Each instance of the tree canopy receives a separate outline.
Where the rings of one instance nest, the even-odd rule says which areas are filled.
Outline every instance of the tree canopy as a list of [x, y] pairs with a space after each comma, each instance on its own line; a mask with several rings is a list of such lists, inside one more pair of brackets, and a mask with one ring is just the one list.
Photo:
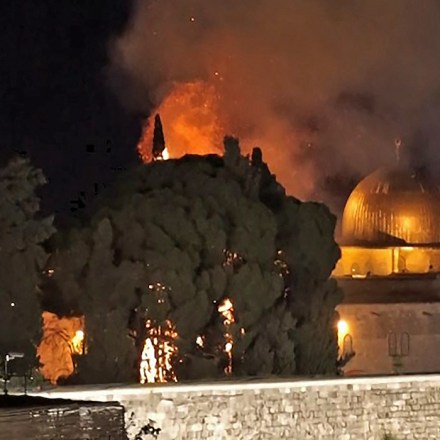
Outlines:
[[[335, 325], [335, 306], [342, 298], [336, 284], [328, 278], [339, 256], [339, 250], [333, 238], [335, 219], [323, 204], [301, 202], [287, 195], [264, 164], [260, 150], [254, 150], [252, 160], [241, 155], [238, 143], [234, 138], [225, 138], [225, 156], [186, 156], [180, 159], [154, 162], [134, 169], [101, 201], [99, 210], [80, 228], [69, 232], [64, 245], [52, 255], [51, 266], [54, 270], [52, 295], [62, 299], [68, 307], [85, 315], [87, 355], [79, 359], [78, 378], [86, 382], [108, 382], [137, 380], [144, 341], [151, 327], [162, 328], [164, 339], [173, 335], [172, 367], [179, 379], [224, 376], [229, 364], [234, 375], [270, 375], [327, 374], [336, 372], [337, 344]], [[219, 310], [230, 300], [232, 318]]]
[[28, 363], [34, 363], [36, 350], [41, 330], [41, 309], [38, 288], [48, 256], [43, 246], [44, 242], [54, 233], [51, 217], [43, 218], [39, 216], [40, 205], [36, 190], [47, 182], [41, 170], [33, 167], [28, 159], [19, 157], [10, 161], [0, 172], [0, 308], [1, 312], [0, 327], [0, 353], [2, 357], [9, 352], [21, 352], [25, 354], [25, 358]]

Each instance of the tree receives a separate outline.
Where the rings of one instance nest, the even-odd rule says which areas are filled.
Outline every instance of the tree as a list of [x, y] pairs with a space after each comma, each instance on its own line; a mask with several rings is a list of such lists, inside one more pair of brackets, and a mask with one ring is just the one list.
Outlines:
[[340, 299], [336, 285], [327, 279], [339, 256], [339, 250], [333, 238], [334, 218], [323, 205], [302, 203], [287, 195], [262, 160], [261, 152], [255, 150], [252, 161], [242, 156], [236, 139], [225, 138], [225, 156], [187, 156], [181, 159], [156, 162], [133, 169], [101, 203], [101, 208], [80, 230], [70, 234], [65, 247], [56, 253], [54, 259], [54, 279], [67, 302], [74, 303], [85, 314], [88, 352], [78, 369], [83, 381], [137, 380], [134, 366], [139, 365], [146, 337], [173, 345], [169, 360], [171, 368], [180, 379], [223, 376], [231, 372], [236, 375], [284, 375], [316, 373], [336, 373], [337, 353], [334, 307]]
[[152, 153], [153, 159], [163, 158], [163, 153], [165, 149], [165, 141], [160, 115], [156, 113], [154, 121], [153, 144], [152, 147]]
[[282, 252], [283, 258], [291, 271], [289, 282], [287, 301], [292, 314], [298, 322], [292, 333], [295, 344], [295, 352], [297, 360], [296, 368], [297, 374], [327, 374], [336, 372], [335, 360], [338, 355], [336, 322], [337, 318], [335, 307], [342, 299], [342, 293], [335, 280], [329, 278], [336, 262], [340, 256], [340, 251], [333, 237], [336, 219], [323, 204], [315, 203], [300, 203], [288, 197], [278, 214], [279, 228], [280, 233], [278, 245]]
[[76, 358], [79, 374], [79, 381], [93, 383], [128, 382], [137, 378], [137, 352], [134, 339], [130, 335], [128, 330], [131, 312], [138, 302], [138, 289], [144, 288], [146, 281], [142, 268], [137, 262], [121, 261], [115, 248], [115, 238], [109, 219], [104, 217], [89, 227], [71, 231], [65, 239], [69, 246], [57, 249], [51, 257], [50, 264], [53, 269], [53, 275], [46, 285], [46, 306], [60, 315], [81, 315], [85, 317], [85, 344], [87, 355]]
[[38, 292], [38, 287], [48, 256], [43, 246], [45, 242], [54, 232], [53, 221], [52, 217], [42, 218], [38, 216], [40, 208], [40, 202], [35, 190], [46, 183], [43, 173], [31, 165], [29, 160], [22, 158], [15, 158], [8, 163], [6, 167], [0, 170], [0, 308], [1, 312], [0, 329], [0, 356], [12, 351], [25, 353], [26, 364], [36, 365], [36, 346], [39, 342], [41, 329], [41, 310]]

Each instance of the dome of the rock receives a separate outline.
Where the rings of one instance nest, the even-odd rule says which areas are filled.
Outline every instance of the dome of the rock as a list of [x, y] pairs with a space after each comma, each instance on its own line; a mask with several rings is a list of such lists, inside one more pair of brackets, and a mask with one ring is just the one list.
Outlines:
[[368, 242], [374, 244], [398, 243], [419, 244], [440, 243], [440, 188], [426, 178], [404, 168], [398, 167], [377, 170], [361, 181], [352, 192], [345, 206], [342, 222], [342, 233], [345, 241], [356, 242]]

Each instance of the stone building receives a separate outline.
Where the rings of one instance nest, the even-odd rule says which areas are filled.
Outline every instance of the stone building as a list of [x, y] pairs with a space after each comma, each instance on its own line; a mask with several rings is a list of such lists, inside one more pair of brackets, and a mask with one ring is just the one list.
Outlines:
[[340, 315], [339, 330], [339, 343], [342, 354], [356, 353], [344, 369], [345, 374], [376, 374], [398, 372], [440, 372], [440, 188], [424, 176], [399, 165], [393, 168], [380, 169], [363, 179], [352, 192], [344, 209], [340, 242], [342, 254], [333, 274], [345, 292], [344, 302], [337, 308]]

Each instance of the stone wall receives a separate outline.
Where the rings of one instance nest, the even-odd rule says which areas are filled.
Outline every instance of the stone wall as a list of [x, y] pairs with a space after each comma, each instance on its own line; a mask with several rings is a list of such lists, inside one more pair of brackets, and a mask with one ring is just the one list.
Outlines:
[[[393, 434], [396, 440], [411, 439], [429, 440], [440, 439], [440, 375], [421, 376], [398, 376], [325, 380], [224, 383], [189, 385], [180, 384], [161, 386], [130, 386], [124, 387], [56, 389], [42, 394], [46, 396], [121, 402], [126, 408], [126, 423], [129, 439], [133, 440], [143, 425], [161, 429], [157, 440], [183, 439], [234, 439], [353, 440], [382, 440], [385, 434]], [[139, 438], [154, 439], [151, 434]]]

